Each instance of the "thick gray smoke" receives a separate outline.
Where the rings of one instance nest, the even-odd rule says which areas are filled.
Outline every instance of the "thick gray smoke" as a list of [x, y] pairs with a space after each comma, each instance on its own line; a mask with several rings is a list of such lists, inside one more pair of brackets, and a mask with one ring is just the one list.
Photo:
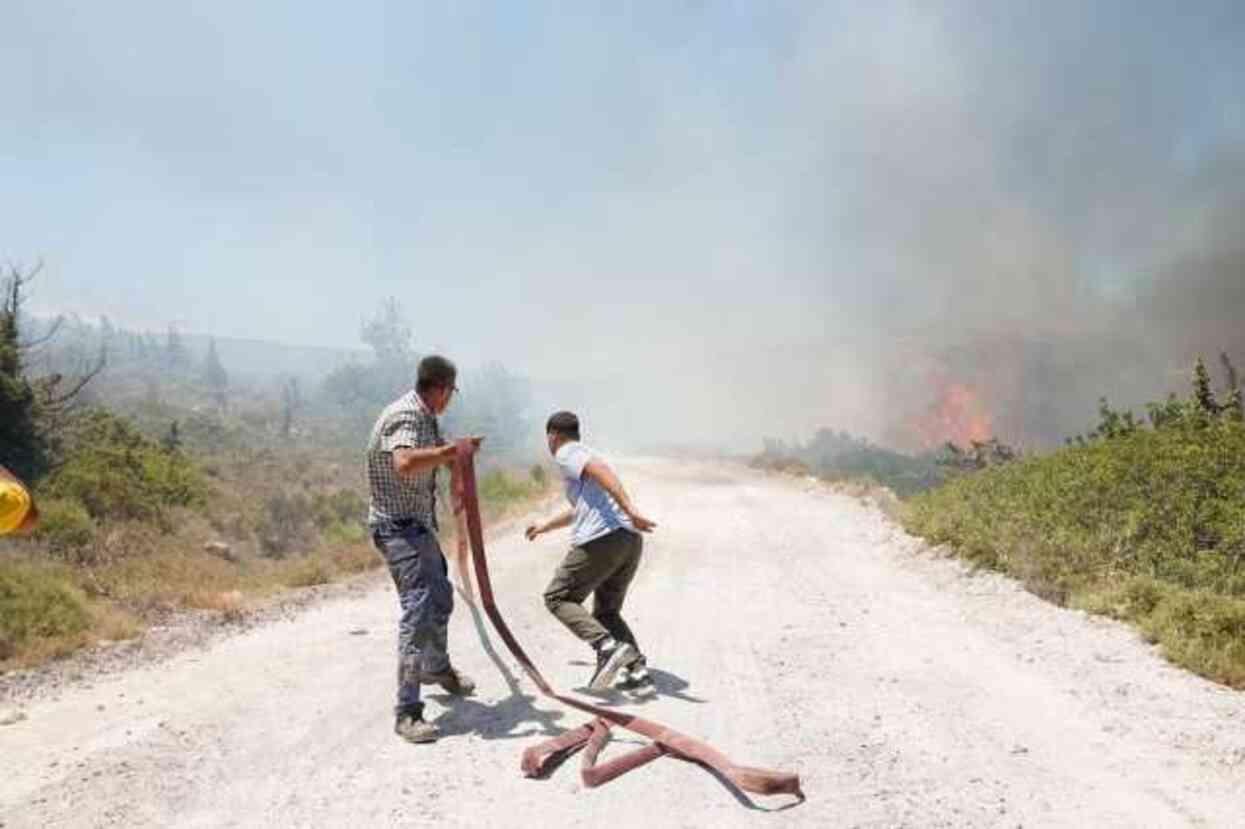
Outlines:
[[[709, 366], [678, 374], [682, 383], [704, 375], [724, 384], [707, 422], [745, 431], [761, 420], [776, 436], [793, 437], [818, 425], [848, 428], [907, 448], [990, 433], [1028, 445], [1050, 444], [1091, 424], [1099, 395], [1131, 406], [1187, 388], [1190, 366], [1198, 353], [1213, 361], [1223, 349], [1245, 361], [1245, 245], [1239, 231], [1245, 196], [1245, 105], [1238, 89], [1245, 74], [1245, 7], [1227, 2], [1178, 7], [1127, 3], [957, 4], [905, 4], [858, 14], [812, 13], [784, 68], [772, 136], [790, 152], [776, 153], [764, 173], [780, 191], [780, 231], [787, 241], [773, 284], [819, 314], [822, 331], [781, 348], [771, 345], [782, 322], [758, 313], [754, 335], [730, 347], [710, 346]], [[757, 276], [757, 293], [766, 295], [768, 279]]]
[[1228, 350], [1244, 363], [1241, 215], [1245, 202], [1245, 6], [1239, 2], [949, 2], [656, 4], [651, 8], [457, 3], [442, 7], [367, 0], [341, 8], [222, 1], [200, 9], [167, 4], [154, 12], [19, 1], [0, 35], [0, 86], [16, 128], [0, 139], [0, 176], [13, 191], [0, 210], [8, 237], [1, 255], [50, 263], [36, 311], [72, 310], [158, 331], [177, 318], [183, 330], [348, 348], [379, 298], [396, 295], [412, 314], [415, 344], [478, 366], [496, 360], [532, 381], [534, 417], [571, 406], [602, 443], [635, 448], [689, 445], [754, 450], [765, 436], [804, 438], [823, 425], [909, 447], [991, 431], [1012, 442], [1048, 444], [1089, 425], [1100, 394], [1128, 406], [1182, 388], [1193, 356]]

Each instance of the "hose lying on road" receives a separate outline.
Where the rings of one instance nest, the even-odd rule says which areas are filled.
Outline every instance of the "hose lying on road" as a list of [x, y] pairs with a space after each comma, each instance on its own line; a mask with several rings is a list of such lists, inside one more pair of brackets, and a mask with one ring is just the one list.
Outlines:
[[[594, 787], [666, 754], [707, 766], [744, 791], [762, 795], [791, 794], [803, 799], [799, 778], [796, 774], [737, 765], [720, 752], [708, 745], [655, 722], [598, 706], [555, 691], [525, 653], [496, 607], [486, 559], [473, 460], [475, 447], [469, 439], [457, 443], [457, 485], [466, 516], [468, 535], [481, 601], [493, 626], [515, 659], [544, 695], [596, 717], [592, 722], [525, 751], [521, 767], [526, 776], [535, 776], [572, 750], [584, 745], [582, 777], [586, 786]], [[609, 728], [616, 725], [650, 738], [651, 744], [602, 764], [596, 764], [597, 757], [609, 738]]]

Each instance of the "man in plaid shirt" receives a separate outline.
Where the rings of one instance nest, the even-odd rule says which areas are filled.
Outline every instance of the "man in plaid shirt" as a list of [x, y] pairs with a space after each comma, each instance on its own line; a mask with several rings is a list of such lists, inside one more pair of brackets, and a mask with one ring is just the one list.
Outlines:
[[[366, 462], [371, 497], [368, 522], [375, 545], [385, 559], [396, 588], [400, 605], [398, 683], [395, 732], [409, 741], [419, 743], [436, 741], [437, 726], [424, 721], [420, 684], [437, 684], [453, 695], [471, 694], [475, 682], [451, 666], [447, 651], [447, 624], [454, 605], [447, 564], [437, 539], [436, 500], [437, 468], [455, 463], [456, 447], [444, 440], [436, 417], [445, 411], [456, 389], [457, 370], [450, 360], [436, 355], [424, 358], [419, 364], [416, 388], [390, 404], [377, 419], [368, 444]], [[456, 515], [462, 506], [455, 504]], [[481, 438], [471, 438], [478, 445]]]

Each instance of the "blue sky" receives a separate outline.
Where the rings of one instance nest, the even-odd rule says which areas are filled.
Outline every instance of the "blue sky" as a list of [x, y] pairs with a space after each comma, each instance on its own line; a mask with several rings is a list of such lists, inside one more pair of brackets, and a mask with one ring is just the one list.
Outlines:
[[[387, 295], [397, 295], [412, 316], [419, 345], [479, 361], [496, 357], [540, 378], [625, 377], [665, 370], [704, 378], [682, 409], [718, 414], [741, 374], [768, 370], [749, 353], [798, 348], [815, 367], [855, 361], [848, 351], [937, 326], [948, 316], [1042, 332], [1091, 327], [1085, 303], [1118, 303], [1190, 251], [1222, 241], [1225, 210], [1240, 201], [1245, 17], [1237, 3], [707, 3], [602, 4], [123, 2], [97, 4], [0, 0], [0, 94], [9, 126], [0, 136], [0, 258], [46, 262], [34, 308], [108, 315], [120, 323], [307, 344], [355, 345], [359, 322]], [[810, 416], [865, 420], [877, 397], [863, 371]], [[788, 386], [810, 382], [809, 364], [780, 373]], [[664, 394], [650, 381], [636, 394]], [[775, 417], [765, 408], [738, 417]]]

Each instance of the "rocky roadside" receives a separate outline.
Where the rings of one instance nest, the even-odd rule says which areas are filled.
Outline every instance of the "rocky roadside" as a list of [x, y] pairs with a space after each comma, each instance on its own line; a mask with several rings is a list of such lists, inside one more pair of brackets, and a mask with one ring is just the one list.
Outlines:
[[252, 605], [227, 611], [205, 610], [180, 610], [169, 613], [131, 640], [104, 642], [36, 668], [0, 673], [0, 728], [25, 719], [23, 704], [35, 699], [56, 698], [66, 689], [90, 685], [103, 677], [161, 661], [189, 650], [204, 649], [219, 640], [275, 621], [293, 618], [312, 605], [335, 598], [359, 595], [375, 589], [389, 578], [379, 567], [334, 583], [287, 590]]

